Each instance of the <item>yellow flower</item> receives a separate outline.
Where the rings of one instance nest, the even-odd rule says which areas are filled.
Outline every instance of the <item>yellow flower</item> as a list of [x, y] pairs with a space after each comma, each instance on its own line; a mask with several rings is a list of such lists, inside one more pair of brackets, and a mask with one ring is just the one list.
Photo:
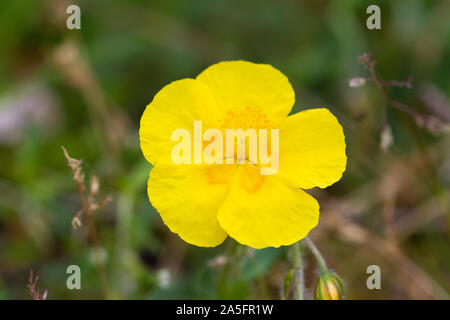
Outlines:
[[[198, 246], [213, 247], [223, 242], [228, 235], [240, 243], [254, 248], [275, 247], [293, 244], [306, 236], [318, 223], [319, 207], [317, 201], [303, 190], [315, 187], [325, 188], [340, 179], [346, 167], [345, 140], [342, 128], [336, 118], [325, 108], [312, 109], [288, 116], [295, 100], [294, 91], [288, 80], [281, 72], [267, 64], [256, 64], [244, 61], [227, 61], [210, 66], [194, 79], [185, 79], [173, 82], [161, 89], [147, 107], [141, 119], [140, 128], [140, 138], [141, 148], [146, 159], [153, 164], [148, 183], [148, 195], [151, 202], [171, 231], [177, 233], [184, 241]], [[239, 129], [279, 129], [279, 169], [275, 175], [261, 175], [257, 164], [174, 164], [171, 158], [172, 150], [177, 143], [171, 139], [172, 133], [179, 128], [187, 129], [194, 137], [194, 121], [201, 120], [204, 128]]]

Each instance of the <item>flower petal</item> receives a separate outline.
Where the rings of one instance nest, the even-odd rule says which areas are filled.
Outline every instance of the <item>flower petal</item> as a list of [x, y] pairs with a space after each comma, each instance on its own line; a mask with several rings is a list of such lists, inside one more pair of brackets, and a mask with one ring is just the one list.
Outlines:
[[280, 126], [280, 164], [277, 176], [290, 185], [297, 188], [309, 189], [317, 186], [324, 188], [332, 184], [340, 179], [346, 167], [345, 140], [343, 129], [334, 115], [327, 109], [322, 108], [303, 111], [288, 117]]
[[156, 95], [151, 103], [147, 107], [143, 114], [140, 124], [140, 138], [141, 148], [146, 159], [154, 165], [159, 159], [166, 158], [170, 159], [171, 149], [179, 142], [171, 141], [171, 135], [175, 129], [187, 129], [191, 133], [191, 137], [194, 137], [193, 132], [194, 121], [201, 120], [204, 128], [218, 128], [221, 117], [220, 112], [208, 87], [204, 83], [191, 79], [183, 79], [171, 83], [160, 90]]
[[216, 100], [217, 104], [224, 114], [229, 110], [239, 109], [250, 107], [261, 111], [275, 123], [288, 115], [295, 101], [295, 94], [293, 89], [286, 76], [270, 65], [266, 64], [257, 64], [245, 61], [225, 61], [213, 65], [209, 67], [197, 76], [197, 79], [207, 84], [210, 88]]
[[152, 169], [148, 183], [148, 196], [153, 206], [159, 213], [162, 219], [172, 232], [176, 233], [185, 241], [191, 244], [204, 247], [214, 247], [223, 242], [227, 235], [219, 225], [217, 219], [217, 211], [224, 200], [229, 189], [228, 177], [232, 176], [233, 167], [225, 165], [173, 165], [164, 160]]
[[218, 219], [221, 227], [233, 238], [242, 244], [255, 248], [276, 247], [283, 245], [290, 245], [305, 237], [311, 229], [318, 224], [319, 206], [315, 199], [302, 190], [289, 187], [273, 176], [260, 176], [259, 168], [241, 165], [226, 199], [218, 211]]

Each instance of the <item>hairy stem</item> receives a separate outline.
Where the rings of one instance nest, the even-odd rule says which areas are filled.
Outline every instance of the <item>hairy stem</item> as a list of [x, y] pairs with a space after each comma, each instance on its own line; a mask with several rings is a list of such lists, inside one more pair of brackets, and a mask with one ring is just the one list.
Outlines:
[[295, 271], [294, 278], [295, 284], [294, 299], [299, 300], [304, 300], [304, 272], [302, 254], [302, 245], [300, 241], [292, 245], [292, 255]]
[[322, 255], [318, 249], [315, 245], [309, 238], [310, 237], [305, 237], [305, 239], [304, 239], [311, 252], [314, 256], [318, 264], [321, 271], [322, 272], [327, 272], [328, 270], [326, 263]]

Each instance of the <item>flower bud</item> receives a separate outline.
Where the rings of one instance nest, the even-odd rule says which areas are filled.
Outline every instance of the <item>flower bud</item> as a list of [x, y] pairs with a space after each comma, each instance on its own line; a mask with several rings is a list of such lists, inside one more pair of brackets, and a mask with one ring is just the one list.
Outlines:
[[366, 82], [366, 78], [360, 77], [356, 77], [348, 80], [348, 83], [350, 87], [359, 87], [363, 86]]
[[393, 139], [392, 130], [389, 124], [384, 124], [380, 135], [380, 147], [384, 153], [385, 152], [386, 152], [393, 143]]
[[97, 177], [98, 176], [92, 175], [90, 181], [90, 191], [91, 195], [96, 195], [98, 193], [99, 189], [99, 181]]
[[340, 300], [343, 298], [344, 290], [343, 282], [340, 278], [336, 273], [327, 271], [328, 272], [321, 273], [318, 278], [316, 287], [315, 292], [315, 300]]

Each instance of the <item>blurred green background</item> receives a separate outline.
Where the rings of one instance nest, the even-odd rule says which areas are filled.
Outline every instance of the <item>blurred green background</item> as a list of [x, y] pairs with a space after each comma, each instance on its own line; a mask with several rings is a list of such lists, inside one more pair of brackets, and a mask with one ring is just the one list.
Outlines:
[[[324, 190], [311, 190], [321, 205], [320, 223], [310, 234], [330, 266], [344, 279], [347, 299], [447, 299], [450, 288], [450, 137], [446, 132], [431, 134], [404, 114], [388, 107], [372, 81], [359, 88], [350, 88], [347, 79], [368, 74], [357, 62], [358, 55], [371, 51], [377, 61], [376, 72], [385, 80], [405, 80], [409, 75], [414, 77], [413, 88], [388, 88], [392, 97], [409, 105], [413, 109], [449, 122], [450, 63], [450, 2], [446, 0], [371, 1], [353, 0], [214, 0], [141, 1], [73, 0], [2, 0], [0, 4], [0, 299], [30, 299], [26, 282], [31, 268], [39, 275], [39, 287], [48, 290], [48, 299], [148, 299], [279, 298], [285, 273], [291, 268], [287, 248], [255, 250], [239, 247], [232, 257], [226, 256], [230, 240], [214, 249], [192, 247], [170, 233], [148, 201], [146, 186], [150, 166], [140, 152], [138, 133], [140, 116], [157, 91], [173, 80], [195, 76], [209, 65], [224, 60], [240, 59], [273, 65], [289, 78], [296, 93], [294, 112], [313, 107], [328, 107], [338, 118], [346, 133], [348, 166], [341, 181]], [[75, 231], [70, 222], [82, 205], [61, 148], [63, 144], [74, 158], [82, 158], [87, 180], [94, 174], [100, 179], [99, 199], [111, 195], [112, 201], [94, 214], [107, 280], [107, 297], [102, 293], [86, 221]], [[81, 7], [81, 30], [67, 30], [65, 10], [72, 3]], [[371, 3], [381, 6], [382, 30], [368, 30], [366, 9]], [[366, 268], [374, 263], [382, 269], [382, 290], [368, 290]], [[82, 271], [81, 290], [68, 290], [66, 268], [71, 264], [79, 265]], [[318, 269], [312, 257], [307, 253], [306, 282], [310, 298]], [[386, 153], [380, 149], [380, 135], [386, 118], [392, 130], [393, 144]], [[231, 261], [225, 282], [222, 261]]]

